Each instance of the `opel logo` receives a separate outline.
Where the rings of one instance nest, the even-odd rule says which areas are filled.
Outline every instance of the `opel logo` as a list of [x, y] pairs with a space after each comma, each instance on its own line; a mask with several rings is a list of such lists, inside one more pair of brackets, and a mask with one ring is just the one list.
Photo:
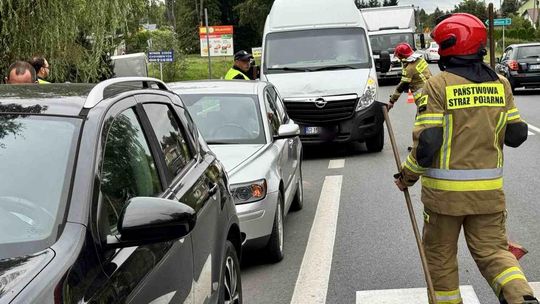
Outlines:
[[315, 100], [315, 106], [320, 109], [324, 108], [326, 106], [327, 102], [327, 100], [326, 102], [323, 98], [319, 98]]

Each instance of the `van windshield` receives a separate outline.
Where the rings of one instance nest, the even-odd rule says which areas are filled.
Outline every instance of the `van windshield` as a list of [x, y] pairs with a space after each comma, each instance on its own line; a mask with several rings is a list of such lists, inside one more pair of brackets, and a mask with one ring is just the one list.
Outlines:
[[411, 33], [399, 33], [401, 34], [396, 34], [374, 35], [370, 36], [370, 40], [372, 49], [374, 54], [379, 54], [383, 51], [387, 51], [392, 54], [394, 51], [397, 44], [405, 42], [412, 46], [414, 49], [415, 45], [414, 40], [414, 35]]
[[323, 29], [292, 31], [271, 33], [267, 35], [266, 39], [264, 63], [265, 73], [269, 74], [276, 73], [299, 72], [307, 72], [337, 69], [350, 69], [371, 68], [371, 59], [365, 32], [362, 28], [335, 28], [333, 29]]
[[56, 232], [64, 217], [63, 213], [69, 192], [74, 157], [80, 125], [80, 120], [75, 118], [64, 118], [45, 116], [0, 114], [0, 247], [7, 249], [12, 247], [12, 251], [33, 248], [32, 252], [46, 248], [51, 238], [56, 238]]

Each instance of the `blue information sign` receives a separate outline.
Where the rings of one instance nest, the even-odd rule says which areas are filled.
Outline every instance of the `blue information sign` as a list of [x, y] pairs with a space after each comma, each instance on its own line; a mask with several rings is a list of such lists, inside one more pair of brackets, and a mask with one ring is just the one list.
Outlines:
[[149, 51], [148, 54], [148, 61], [151, 62], [173, 62], [174, 60], [174, 52], [175, 51], [172, 50], [168, 51]]
[[[508, 26], [512, 24], [512, 19], [510, 18], [500, 18], [498, 19], [494, 19], [494, 26]], [[489, 20], [486, 20], [485, 22], [486, 26], [489, 26]]]

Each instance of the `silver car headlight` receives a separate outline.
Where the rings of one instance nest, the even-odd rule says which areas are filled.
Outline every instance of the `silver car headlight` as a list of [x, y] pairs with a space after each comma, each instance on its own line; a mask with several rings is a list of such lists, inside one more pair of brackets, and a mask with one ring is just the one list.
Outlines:
[[238, 184], [231, 184], [231, 191], [235, 204], [241, 204], [250, 203], [254, 202], [259, 201], [265, 198], [267, 193], [267, 183], [265, 179], [255, 181], [246, 183]]
[[356, 111], [360, 111], [368, 107], [375, 101], [377, 94], [377, 83], [373, 78], [369, 77], [367, 83], [366, 88], [364, 93], [359, 99], [357, 104]]

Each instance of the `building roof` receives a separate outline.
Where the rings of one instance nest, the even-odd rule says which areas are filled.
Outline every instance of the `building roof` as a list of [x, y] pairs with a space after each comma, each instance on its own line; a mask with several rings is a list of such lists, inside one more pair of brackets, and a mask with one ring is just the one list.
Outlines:
[[534, 24], [536, 24], [539, 19], [540, 11], [540, 9], [538, 8], [535, 9], [531, 8], [532, 9], [527, 9], [522, 15], [523, 17], [527, 16], [531, 19]]

